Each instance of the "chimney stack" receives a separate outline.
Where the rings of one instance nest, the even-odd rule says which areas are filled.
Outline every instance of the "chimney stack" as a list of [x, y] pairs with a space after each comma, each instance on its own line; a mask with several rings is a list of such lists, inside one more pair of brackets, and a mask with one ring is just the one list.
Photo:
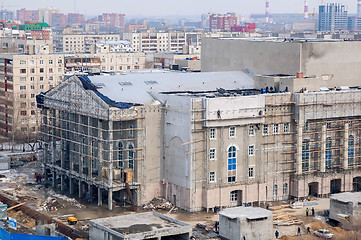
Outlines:
[[[308, 18], [308, 0], [305, 0], [304, 3], [304, 19], [307, 20]], [[360, 2], [361, 0], [357, 0]]]
[[[269, 2], [270, 1], [266, 0], [266, 4], [265, 15], [265, 22], [269, 22]], [[358, 0], [360, 1], [361, 1], [361, 0]]]

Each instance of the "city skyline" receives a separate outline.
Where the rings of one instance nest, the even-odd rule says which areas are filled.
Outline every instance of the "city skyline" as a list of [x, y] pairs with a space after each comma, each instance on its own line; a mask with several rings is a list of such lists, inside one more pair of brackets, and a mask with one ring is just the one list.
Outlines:
[[[114, 0], [106, 0], [99, 6], [98, 2], [91, 2], [83, 0], [65, 0], [60, 2], [53, 0], [39, 0], [30, 2], [22, 0], [2, 1], [2, 8], [5, 9], [15, 10], [23, 8], [30, 9], [35, 9], [49, 7], [59, 8], [62, 12], [66, 13], [75, 12], [87, 15], [96, 15], [105, 12], [123, 13], [129, 16], [150, 16], [189, 15], [198, 15], [210, 12], [222, 13], [229, 12], [235, 12], [244, 16], [252, 14], [262, 14], [265, 10], [265, 1], [261, 0], [251, 1], [244, 1], [225, 0], [221, 2], [216, 0], [200, 1], [195, 2], [190, 0], [184, 0], [181, 5], [175, 7], [174, 2], [163, 0], [156, 0], [150, 1], [140, 0], [136, 0], [128, 3], [118, 2]], [[270, 13], [303, 13], [304, 0], [293, 0], [289, 1], [281, 0], [270, 0]], [[356, 13], [357, 5], [357, 0], [342, 0], [340, 1], [324, 1], [324, 3], [333, 2], [338, 2], [346, 5], [350, 14]], [[322, 0], [316, 1], [309, 1], [309, 12], [312, 13], [314, 8], [318, 13], [318, 7]]]

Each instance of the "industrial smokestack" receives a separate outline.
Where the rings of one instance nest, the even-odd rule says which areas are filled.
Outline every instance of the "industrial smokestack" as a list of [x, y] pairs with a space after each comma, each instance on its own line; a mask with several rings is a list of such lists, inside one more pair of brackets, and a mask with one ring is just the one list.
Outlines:
[[[304, 19], [307, 20], [308, 18], [308, 0], [305, 0], [304, 3]], [[360, 2], [361, 0], [357, 0]]]
[[[266, 4], [265, 15], [265, 21], [268, 22], [269, 22], [269, 2], [270, 1], [266, 0]], [[360, 1], [361, 1], [361, 0], [358, 0]]]
[[361, 17], [361, 0], [358, 0], [357, 9], [357, 17]]

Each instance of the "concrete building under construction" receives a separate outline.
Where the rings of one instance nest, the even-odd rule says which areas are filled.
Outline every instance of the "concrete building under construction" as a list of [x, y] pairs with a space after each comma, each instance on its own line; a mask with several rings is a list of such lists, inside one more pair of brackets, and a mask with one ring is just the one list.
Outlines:
[[[157, 196], [162, 196], [175, 203], [178, 207], [190, 211], [209, 209], [215, 206], [236, 206], [244, 204], [313, 196], [325, 197], [332, 193], [360, 190], [361, 176], [361, 151], [359, 138], [361, 122], [361, 91], [356, 87], [331, 89], [322, 87], [308, 91], [289, 88], [289, 92], [266, 92], [255, 89], [254, 80], [243, 72], [213, 72], [209, 73], [147, 73], [110, 76], [73, 77], [36, 98], [43, 115], [42, 140], [44, 144], [43, 160], [47, 176], [52, 176], [53, 186], [81, 197], [97, 199], [100, 206], [104, 197], [108, 198], [108, 208], [112, 209], [113, 201], [132, 201], [136, 206], [145, 203]], [[279, 85], [287, 83], [288, 79], [280, 79]]]

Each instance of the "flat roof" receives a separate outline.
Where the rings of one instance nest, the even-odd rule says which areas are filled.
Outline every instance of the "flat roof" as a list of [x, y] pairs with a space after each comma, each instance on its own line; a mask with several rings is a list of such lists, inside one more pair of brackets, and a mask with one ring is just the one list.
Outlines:
[[[295, 43], [304, 42], [344, 42], [344, 40], [342, 39], [329, 39], [309, 38], [304, 38], [286, 37], [288, 38], [282, 37], [265, 37], [245, 38], [237, 38], [233, 37], [231, 38], [224, 37], [220, 38], [216, 38], [216, 39], [223, 40], [237, 40], [244, 41], [263, 42], [291, 42]], [[346, 41], [349, 42], [353, 42], [351, 41]]]
[[228, 218], [233, 219], [246, 219], [253, 220], [265, 218], [272, 216], [272, 212], [268, 210], [262, 208], [256, 207], [236, 207], [232, 208], [227, 208], [221, 211], [219, 214]]
[[155, 99], [163, 100], [162, 93], [165, 92], [175, 92], [179, 91], [183, 92], [200, 91], [216, 91], [217, 88], [222, 88], [227, 90], [234, 89], [251, 89], [255, 86], [252, 77], [241, 71], [231, 72], [206, 72], [186, 73], [170, 71], [164, 72], [155, 72], [128, 73], [124, 75], [113, 75], [87, 76], [95, 86], [99, 86], [97, 90], [103, 95], [116, 102], [123, 102], [148, 105], [154, 103]]
[[152, 232], [157, 235], [169, 235], [176, 234], [189, 233], [192, 229], [190, 225], [185, 223], [156, 212], [146, 212], [144, 213], [138, 213], [126, 215], [104, 218], [90, 220], [90, 224], [91, 226], [100, 228], [122, 237], [133, 238], [140, 234], [149, 234]]
[[361, 202], [361, 192], [345, 192], [343, 193], [333, 194], [330, 196], [330, 200], [331, 199], [346, 203], [350, 202], [357, 203]]

